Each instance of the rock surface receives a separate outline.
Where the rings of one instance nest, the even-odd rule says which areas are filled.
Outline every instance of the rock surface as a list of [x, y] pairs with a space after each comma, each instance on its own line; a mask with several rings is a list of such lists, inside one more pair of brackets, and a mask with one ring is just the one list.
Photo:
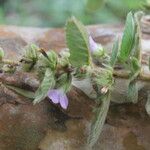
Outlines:
[[[33, 106], [30, 100], [24, 98], [17, 95], [10, 96], [9, 92], [0, 90], [0, 101], [7, 101], [0, 106], [0, 150], [78, 150], [87, 150], [86, 143], [92, 116], [92, 110], [93, 102], [86, 95], [74, 88], [69, 94], [70, 103], [74, 107], [73, 110], [69, 106], [68, 112], [72, 115], [69, 116], [59, 110], [47, 100], [44, 101], [37, 105]], [[147, 98], [147, 91], [150, 87], [145, 87], [140, 89], [139, 98], [139, 103], [134, 105], [132, 104], [116, 104], [112, 103], [109, 112], [102, 134], [98, 142], [93, 149], [96, 150], [149, 150], [150, 144], [150, 119], [145, 110], [145, 102]], [[6, 57], [16, 60], [22, 52], [23, 47], [30, 43], [34, 43], [47, 50], [52, 49], [59, 51], [66, 47], [64, 32], [62, 29], [49, 29], [27, 28], [8, 26], [0, 26], [0, 45], [6, 52]], [[109, 49], [112, 47], [112, 42], [116, 36], [122, 34], [122, 26], [103, 25], [89, 26], [88, 29], [96, 41], [99, 42]], [[150, 34], [143, 34], [142, 45], [144, 50], [143, 53], [150, 51]], [[18, 98], [27, 103], [20, 104], [15, 103]], [[80, 103], [76, 105], [75, 101]], [[122, 98], [122, 94], [119, 98]]]

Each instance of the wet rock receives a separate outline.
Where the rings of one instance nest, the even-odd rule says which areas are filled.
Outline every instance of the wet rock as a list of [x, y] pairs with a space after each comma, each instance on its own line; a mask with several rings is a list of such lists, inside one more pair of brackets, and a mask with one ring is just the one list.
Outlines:
[[70, 98], [69, 103], [69, 105], [67, 111], [64, 112], [67, 113], [69, 116], [81, 119], [90, 119], [92, 115], [92, 110], [94, 106], [94, 100], [91, 99], [87, 96], [81, 91], [78, 89], [74, 87], [73, 87], [71, 91], [68, 94], [69, 100]]
[[6, 54], [6, 58], [10, 58], [11, 55], [11, 59], [14, 59], [15, 61], [16, 57], [16, 53], [20, 54], [21, 51], [23, 47], [27, 44], [24, 39], [21, 38], [18, 34], [14, 32], [9, 30], [10, 29], [3, 27], [5, 26], [1, 26], [0, 29], [0, 47], [1, 47], [7, 52]]
[[35, 74], [26, 72], [21, 72], [17, 71], [13, 74], [5, 73], [0, 73], [0, 81], [5, 84], [5, 83], [8, 84], [18, 87], [22, 87], [20, 88], [24, 87], [26, 89], [31, 90], [31, 89], [35, 91], [38, 87], [39, 86], [39, 82], [38, 78]]
[[42, 37], [39, 37], [39, 39], [37, 39], [36, 43], [41, 47], [45, 49], [46, 50], [50, 50], [50, 49], [58, 51], [60, 51], [60, 49], [62, 49], [66, 47], [65, 43], [65, 39], [64, 30], [60, 29], [49, 29], [47, 32], [46, 31]]
[[38, 145], [40, 141], [44, 138], [48, 124], [50, 123], [52, 119], [48, 119], [48, 109], [44, 103], [39, 105], [34, 106], [32, 104], [24, 105], [16, 105], [8, 104], [9, 103], [2, 105], [0, 109], [0, 149], [3, 150], [37, 150]]

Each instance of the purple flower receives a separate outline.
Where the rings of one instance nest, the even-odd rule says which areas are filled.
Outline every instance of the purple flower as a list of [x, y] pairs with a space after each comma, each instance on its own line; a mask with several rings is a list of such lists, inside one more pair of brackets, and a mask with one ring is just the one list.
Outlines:
[[89, 36], [89, 44], [91, 52], [93, 52], [97, 50], [98, 48], [98, 47], [97, 43], [93, 40], [91, 36]]
[[61, 107], [65, 109], [67, 109], [68, 105], [68, 99], [66, 95], [63, 90], [59, 89], [53, 89], [48, 91], [48, 96], [51, 100], [52, 102], [56, 104], [60, 103]]
[[97, 44], [92, 38], [93, 37], [89, 36], [89, 46], [91, 53], [100, 52], [104, 49], [102, 47], [101, 44]]

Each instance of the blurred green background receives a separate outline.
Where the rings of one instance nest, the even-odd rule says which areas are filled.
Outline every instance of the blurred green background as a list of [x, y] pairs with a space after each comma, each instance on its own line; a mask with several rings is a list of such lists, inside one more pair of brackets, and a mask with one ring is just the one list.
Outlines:
[[7, 24], [25, 26], [47, 27], [51, 26], [55, 27], [59, 27], [64, 26], [65, 22], [66, 22], [67, 18], [73, 15], [77, 17], [79, 19], [85, 24], [111, 23], [117, 23], [124, 22], [126, 15], [129, 11], [133, 11], [142, 10], [149, 14], [150, 10], [150, 0], [0, 0], [0, 24]]

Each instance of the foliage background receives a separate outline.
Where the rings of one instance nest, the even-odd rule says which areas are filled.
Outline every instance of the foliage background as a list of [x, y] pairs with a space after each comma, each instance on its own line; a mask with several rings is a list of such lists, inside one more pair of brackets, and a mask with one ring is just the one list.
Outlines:
[[51, 26], [58, 27], [64, 26], [65, 23], [67, 18], [73, 15], [77, 17], [79, 19], [85, 24], [111, 23], [117, 23], [124, 22], [126, 16], [129, 11], [143, 10], [147, 13], [149, 13], [150, 7], [150, 0], [0, 0], [0, 24], [8, 24], [15, 25], [28, 26], [47, 27]]

